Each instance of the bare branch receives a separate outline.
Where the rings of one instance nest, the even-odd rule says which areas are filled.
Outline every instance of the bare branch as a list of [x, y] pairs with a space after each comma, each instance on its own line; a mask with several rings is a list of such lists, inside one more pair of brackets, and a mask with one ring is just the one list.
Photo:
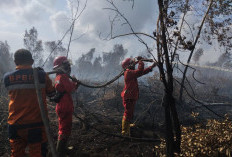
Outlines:
[[190, 32], [192, 36], [192, 41], [194, 41], [194, 37], [192, 29], [189, 24], [186, 20], [183, 21], [186, 23], [190, 30]]
[[42, 66], [43, 68], [46, 62], [47, 62], [49, 58], [55, 50], [62, 42], [68, 33], [71, 29], [72, 25], [71, 25], [67, 31], [65, 33], [61, 39], [62, 40], [59, 40], [58, 44], [54, 47], [44, 62]]
[[87, 0], [85, 2], [85, 4], [84, 6], [78, 15], [79, 5], [79, 0], [78, 2], [78, 6], [77, 6], [75, 15], [73, 19], [70, 32], [70, 36], [68, 45], [66, 57], [68, 57], [69, 49], [70, 51], [70, 46], [72, 41], [72, 37], [75, 25], [76, 20], [79, 19], [79, 18], [85, 9], [87, 5]]
[[[187, 13], [187, 11], [189, 0], [186, 0], [186, 2], [184, 14], [181, 21], [180, 30], [180, 36], [181, 34], [181, 33], [183, 25], [184, 19]], [[177, 49], [179, 42], [179, 38], [178, 38], [175, 44], [175, 48], [173, 54], [171, 55], [172, 59], [171, 57], [171, 62], [173, 62], [176, 54]]]
[[[194, 43], [193, 48], [191, 52], [187, 61], [187, 63], [188, 65], [192, 57], [195, 47], [200, 36], [201, 31], [206, 18], [213, 3], [213, 0], [211, 0], [207, 10], [204, 17], [203, 18], [201, 24], [199, 28], [199, 30]], [[186, 66], [184, 72], [181, 84], [184, 84], [184, 82], [186, 75], [188, 67], [189, 66]], [[183, 87], [182, 85], [180, 91], [179, 99], [180, 103], [182, 101]]]
[[111, 133], [106, 132], [99, 129], [94, 126], [89, 124], [84, 120], [81, 118], [74, 112], [73, 115], [83, 123], [87, 126], [99, 132], [99, 133], [106, 134], [106, 135], [120, 138], [128, 140], [140, 141], [147, 142], [158, 142], [161, 140], [157, 139], [144, 138], [140, 138], [125, 136], [119, 135]]
[[86, 32], [82, 34], [78, 37], [74, 39], [73, 38], [71, 42], [79, 39], [83, 37], [86, 33]]
[[[186, 80], [188, 84], [189, 85], [192, 92], [194, 96], [196, 95], [192, 86], [189, 80], [186, 78]], [[182, 74], [183, 72], [180, 68], [176, 67]]]
[[[223, 119], [224, 119], [224, 116], [222, 116], [217, 113], [211, 109], [206, 105], [210, 104], [199, 100], [191, 95], [191, 93], [190, 95], [188, 91], [183, 85], [183, 88], [186, 92], [189, 97], [196, 102], [200, 104], [204, 107], [209, 111], [216, 115], [217, 116]], [[174, 79], [177, 83], [181, 85], [181, 84], [178, 80]], [[228, 120], [231, 121], [232, 121], [232, 120]]]
[[[192, 74], [192, 76], [196, 82], [200, 83], [201, 84], [206, 84], [196, 79], [195, 76], [196, 69], [189, 65], [190, 64], [187, 65], [180, 61], [179, 57], [178, 55], [178, 60], [180, 63], [186, 67], [188, 66], [190, 68], [194, 70]], [[181, 72], [183, 73], [182, 70]]]
[[136, 34], [132, 26], [126, 17], [119, 11], [117, 7], [112, 0], [105, 0], [113, 6], [113, 8], [102, 8], [105, 9], [110, 10], [115, 12], [123, 18], [126, 23], [126, 25], [127, 23], [130, 29], [134, 36], [135, 35], [138, 39], [138, 41], [145, 45], [145, 46], [147, 49], [147, 50], [149, 53], [153, 58], [154, 60], [155, 58], [151, 51], [150, 50], [150, 49], [144, 40], [137, 35], [139, 34]]

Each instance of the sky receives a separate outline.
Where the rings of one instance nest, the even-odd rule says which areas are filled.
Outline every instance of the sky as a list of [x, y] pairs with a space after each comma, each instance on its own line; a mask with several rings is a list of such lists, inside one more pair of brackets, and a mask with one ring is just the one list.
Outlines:
[[[60, 40], [70, 26], [71, 20], [71, 5], [76, 6], [75, 0], [71, 4], [71, 0], [8, 0], [6, 1], [0, 1], [0, 41], [7, 41], [11, 48], [11, 52], [14, 52], [18, 49], [23, 47], [23, 38], [25, 31], [35, 27], [38, 32], [38, 39], [40, 39], [44, 42], [49, 41]], [[96, 48], [96, 52], [107, 52], [113, 49], [113, 44], [123, 44], [124, 48], [128, 50], [128, 55], [133, 55], [138, 53], [144, 51], [145, 47], [139, 43], [137, 39], [129, 37], [121, 37], [123, 38], [108, 41], [104, 40], [110, 32], [110, 19], [113, 19], [115, 12], [102, 8], [109, 8], [110, 6], [106, 0], [88, 0], [86, 7], [81, 15], [76, 21], [73, 36], [74, 41], [71, 44], [71, 56], [75, 58], [79, 57], [82, 53], [86, 53], [92, 48]], [[152, 0], [136, 1], [132, 10], [132, 1], [122, 0], [118, 0], [116, 4], [120, 10], [128, 19], [133, 26], [134, 30], [138, 32], [143, 32], [152, 33], [157, 16], [156, 17], [157, 7]], [[114, 35], [129, 32], [129, 27], [125, 25], [118, 25], [113, 30]], [[79, 10], [78, 13], [84, 8], [85, 0], [80, 0]], [[68, 34], [64, 41], [64, 47], [67, 48], [68, 40], [70, 35]], [[150, 40], [149, 42], [154, 42]]]
[[[24, 47], [23, 42], [23, 38], [25, 31], [35, 27], [38, 32], [38, 38], [44, 42], [49, 41], [57, 41], [61, 39], [70, 26], [72, 14], [72, 6], [77, 6], [76, 0], [0, 0], [0, 41], [7, 41], [10, 46], [11, 52], [15, 52], [18, 49]], [[137, 38], [133, 37], [123, 37], [108, 41], [104, 40], [111, 31], [110, 22], [115, 16], [115, 12], [104, 8], [113, 7], [105, 0], [87, 0], [87, 5], [80, 17], [76, 20], [73, 36], [74, 41], [71, 43], [70, 52], [71, 59], [76, 59], [81, 56], [81, 54], [88, 52], [92, 48], [96, 48], [97, 56], [102, 52], [108, 52], [112, 50], [114, 44], [122, 44], [128, 51], [128, 56], [136, 56], [145, 51], [146, 47], [139, 42]], [[150, 34], [155, 30], [158, 13], [158, 7], [157, 0], [134, 0], [134, 6], [132, 9], [133, 1], [131, 0], [114, 0], [115, 4], [119, 9], [122, 14], [126, 17], [136, 32], [142, 32]], [[219, 55], [225, 51], [219, 48], [217, 43], [213, 43], [213, 46], [209, 45], [202, 41], [201, 45], [197, 45], [196, 49], [204, 45], [204, 54], [202, 57], [202, 61], [207, 62], [211, 62], [216, 61]], [[125, 25], [123, 20], [117, 20], [117, 24], [116, 22], [112, 31], [114, 35], [118, 35], [130, 32], [128, 25]], [[190, 14], [186, 16], [186, 21], [188, 21], [190, 26], [192, 25], [196, 27], [200, 25], [201, 18], [197, 17], [194, 17]], [[154, 49], [154, 41], [144, 37], [144, 39], [150, 47]], [[79, 10], [79, 14], [83, 8], [86, 1], [84, 0], [80, 0]], [[69, 33], [63, 41], [63, 46], [67, 48], [69, 36]], [[188, 53], [183, 53], [182, 57], [187, 59]], [[189, 26], [185, 25], [184, 28], [188, 32]], [[185, 36], [191, 37], [191, 34], [186, 33]], [[193, 33], [197, 34], [197, 29]]]

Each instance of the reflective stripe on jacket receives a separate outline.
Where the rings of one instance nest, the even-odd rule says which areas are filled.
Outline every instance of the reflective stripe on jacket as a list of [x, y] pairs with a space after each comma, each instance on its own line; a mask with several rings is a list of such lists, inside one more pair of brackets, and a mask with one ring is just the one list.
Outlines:
[[152, 71], [152, 67], [151, 66], [145, 69], [144, 68], [144, 63], [141, 61], [139, 61], [138, 65], [138, 69], [134, 70], [126, 69], [126, 71], [124, 73], [124, 88], [122, 92], [121, 91], [121, 96], [124, 100], [129, 99], [137, 100], [139, 96], [139, 91], [137, 78], [146, 74]]
[[[26, 124], [31, 124], [35, 123], [42, 122], [39, 105], [38, 103], [37, 96], [34, 84], [33, 71], [32, 67], [23, 65], [24, 66], [17, 66], [15, 71], [7, 73], [4, 76], [4, 82], [5, 86], [8, 91], [10, 100], [9, 105], [9, 112], [8, 123], [11, 125], [15, 124], [19, 125]], [[52, 82], [43, 70], [39, 70], [38, 73], [39, 81], [41, 88], [42, 94], [42, 98], [45, 105], [46, 105], [46, 95], [51, 93], [55, 91], [52, 85]]]

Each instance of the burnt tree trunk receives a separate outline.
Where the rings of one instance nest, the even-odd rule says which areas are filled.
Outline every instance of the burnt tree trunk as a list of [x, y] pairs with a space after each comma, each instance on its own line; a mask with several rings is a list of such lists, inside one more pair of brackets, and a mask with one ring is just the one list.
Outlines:
[[[157, 34], [159, 31], [159, 35], [157, 37], [157, 42], [158, 58], [160, 75], [165, 88], [165, 92], [163, 100], [163, 105], [165, 109], [165, 113], [166, 133], [166, 152], [168, 157], [170, 157], [174, 156], [174, 152], [180, 152], [181, 136], [181, 132], [179, 120], [178, 115], [176, 110], [175, 101], [173, 95], [173, 70], [171, 62], [169, 58], [169, 54], [167, 44], [166, 33], [166, 29], [165, 24], [167, 12], [167, 7], [168, 1], [166, 0], [158, 0], [159, 10], [159, 20], [160, 30], [158, 24], [157, 25]], [[164, 55], [165, 65], [167, 72], [166, 77], [164, 71], [162, 59]], [[174, 140], [174, 139], [174, 134], [176, 138], [176, 140]], [[174, 129], [173, 131], [173, 127], [174, 125]]]

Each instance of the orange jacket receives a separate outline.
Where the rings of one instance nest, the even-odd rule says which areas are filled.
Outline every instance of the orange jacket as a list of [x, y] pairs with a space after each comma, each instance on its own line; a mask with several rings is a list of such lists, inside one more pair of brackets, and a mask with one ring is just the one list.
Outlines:
[[[31, 66], [24, 66], [20, 65], [22, 66], [17, 66], [15, 71], [7, 73], [4, 76], [4, 82], [5, 86], [9, 93], [10, 100], [9, 105], [9, 112], [8, 123], [11, 125], [15, 124], [17, 125], [38, 123], [42, 122], [42, 120], [36, 92], [34, 84], [33, 74], [33, 70]], [[42, 87], [41, 92], [42, 90], [42, 96], [44, 104], [46, 105], [46, 95], [51, 94], [55, 91], [52, 85], [52, 82], [47, 75], [43, 70], [39, 70], [38, 73], [40, 85]], [[44, 108], [47, 109], [47, 106]]]
[[124, 73], [124, 88], [122, 92], [121, 91], [121, 96], [124, 100], [128, 99], [137, 100], [139, 96], [139, 91], [137, 78], [148, 73], [152, 71], [152, 67], [151, 66], [145, 69], [144, 68], [144, 63], [141, 61], [139, 61], [138, 69], [134, 70], [126, 69], [126, 71]]
[[73, 112], [74, 109], [73, 102], [71, 94], [77, 87], [77, 84], [71, 81], [68, 76], [67, 74], [58, 74], [55, 79], [55, 87], [56, 91], [64, 93], [63, 97], [61, 98], [59, 103], [57, 103], [56, 107], [56, 111], [59, 112]]

